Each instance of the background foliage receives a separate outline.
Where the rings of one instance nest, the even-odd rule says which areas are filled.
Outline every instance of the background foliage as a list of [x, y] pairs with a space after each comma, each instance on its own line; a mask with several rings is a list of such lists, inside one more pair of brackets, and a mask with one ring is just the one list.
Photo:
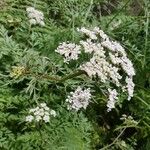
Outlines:
[[[150, 3], [148, 0], [121, 0], [123, 1], [115, 0], [113, 1], [103, 0], [28, 0], [1, 0], [0, 3], [0, 91], [0, 149], [9, 150], [63, 150], [97, 150], [101, 149], [122, 150], [150, 150], [150, 33], [149, 35]], [[47, 77], [47, 75], [51, 75], [64, 76], [71, 73], [73, 67], [79, 65], [74, 62], [67, 66], [63, 64], [63, 59], [54, 52], [60, 42], [65, 41], [78, 41], [80, 38], [76, 31], [76, 27], [83, 27], [81, 26], [90, 27], [99, 26], [109, 35], [113, 38], [121, 42], [126, 49], [128, 54], [134, 65], [136, 71], [135, 84], [136, 84], [134, 96], [131, 101], [124, 101], [122, 105], [111, 112], [106, 112], [106, 98], [100, 94], [101, 83], [95, 81], [87, 80], [83, 77], [77, 77], [71, 80], [66, 80], [58, 84]], [[67, 94], [81, 83], [86, 87], [90, 87], [93, 83], [95, 86], [94, 101], [97, 103], [92, 103], [86, 111], [78, 113], [67, 111], [64, 103]], [[44, 125], [30, 125], [25, 122], [25, 117], [28, 113], [28, 109], [36, 105], [37, 102], [42, 102], [44, 101], [58, 112], [58, 116], [49, 123]], [[31, 28], [26, 14], [26, 7], [32, 6], [44, 13], [46, 26], [42, 27], [36, 26]], [[12, 70], [12, 66], [22, 66], [27, 68], [26, 73], [22, 74], [19, 78], [11, 78], [10, 74]], [[122, 114], [131, 115], [138, 124], [129, 119], [125, 121], [120, 120]]]

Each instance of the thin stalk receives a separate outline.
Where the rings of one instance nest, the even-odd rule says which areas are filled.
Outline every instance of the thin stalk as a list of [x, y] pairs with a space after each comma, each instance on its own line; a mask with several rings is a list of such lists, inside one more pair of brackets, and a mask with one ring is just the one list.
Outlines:
[[56, 82], [60, 81], [60, 78], [56, 77], [53, 77], [46, 74], [36, 74], [28, 72], [25, 72], [25, 75], [30, 75], [36, 78], [37, 78], [41, 79], [39, 78], [47, 79], [52, 81], [56, 81]]
[[132, 128], [141, 129], [141, 127], [134, 125], [129, 125], [125, 126], [122, 126], [115, 129], [114, 131], [116, 131], [126, 128]]
[[75, 32], [74, 27], [75, 29], [74, 22], [75, 19], [73, 14], [72, 18], [73, 22], [72, 23], [72, 39], [74, 42], [74, 30]]
[[55, 77], [50, 76], [46, 74], [41, 74], [43, 75], [39, 74], [36, 74], [28, 72], [30, 71], [24, 73], [27, 75], [30, 75], [40, 79], [41, 78], [47, 79], [53, 81], [57, 82], [61, 82], [65, 81], [69, 79], [71, 79], [75, 77], [79, 76], [83, 74], [86, 74], [86, 72], [81, 70], [77, 70], [79, 71], [76, 71], [68, 75], [63, 76], [65, 77], [60, 78], [55, 76]]
[[98, 150], [105, 150], [114, 145], [122, 135], [126, 129], [125, 127], [115, 139], [112, 143]]
[[93, 0], [91, 0], [89, 7], [85, 15], [85, 17], [81, 27], [84, 25], [91, 10], [93, 4]]
[[129, 0], [123, 5], [125, 6], [121, 6], [123, 7], [113, 16], [115, 17], [112, 17], [112, 18], [106, 25], [107, 28], [110, 24], [119, 14], [128, 4], [131, 0]]
[[74, 32], [75, 30], [74, 31], [75, 25], [75, 18], [74, 13], [73, 2], [72, 4], [72, 39], [74, 42]]
[[145, 28], [145, 43], [144, 54], [143, 67], [143, 69], [146, 65], [146, 58], [147, 52], [148, 40], [148, 36], [149, 32], [148, 34], [149, 30], [148, 32], [149, 24], [149, 15], [150, 13], [148, 9], [149, 6], [147, 0], [146, 0], [145, 5], [146, 6], [145, 9], [145, 15], [146, 19]]
[[83, 74], [86, 74], [85, 71], [80, 70], [75, 72], [74, 73], [67, 75], [63, 77], [62, 76], [62, 80], [61, 78], [59, 82], [62, 82], [69, 79], [79, 76]]
[[150, 125], [144, 121], [143, 122], [150, 130]]
[[36, 7], [37, 0], [34, 0], [33, 5], [33, 7]]
[[150, 104], [149, 104], [146, 102], [141, 98], [137, 96], [134, 97], [136, 98], [142, 102], [144, 104], [150, 109]]

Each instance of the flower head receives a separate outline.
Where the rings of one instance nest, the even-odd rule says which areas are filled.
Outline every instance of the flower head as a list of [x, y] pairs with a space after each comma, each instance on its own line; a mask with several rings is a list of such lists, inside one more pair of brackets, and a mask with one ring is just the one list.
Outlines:
[[77, 28], [77, 31], [83, 33], [89, 37], [90, 39], [95, 40], [97, 39], [97, 37], [95, 33], [96, 32], [94, 32], [91, 30], [89, 30], [84, 27], [80, 28], [82, 29]]
[[[85, 30], [83, 27], [80, 31], [79, 29], [77, 30], [85, 34], [92, 35], [94, 34], [98, 37], [97, 40], [91, 40], [92, 38], [88, 39], [84, 41], [80, 41], [80, 42], [86, 54], [87, 53], [93, 54], [91, 59], [80, 66], [80, 70], [84, 70], [90, 78], [91, 77], [99, 77], [101, 81], [101, 82], [105, 83], [107, 82], [111, 82], [115, 85], [113, 86], [121, 87], [123, 92], [128, 92], [128, 100], [130, 100], [133, 95], [134, 89], [133, 76], [135, 75], [135, 71], [133, 65], [131, 61], [127, 56], [125, 49], [121, 46], [121, 44], [115, 41], [113, 41], [101, 30], [97, 27], [96, 27], [92, 30]], [[111, 102], [112, 103], [114, 101], [109, 101], [109, 103]]]
[[65, 58], [64, 57], [64, 62], [67, 63], [72, 60], [77, 60], [78, 59], [78, 55], [81, 53], [80, 48], [80, 46], [73, 43], [68, 43], [64, 42], [62, 43], [61, 43], [55, 51], [64, 56]]
[[27, 117], [26, 115], [26, 122], [32, 122], [34, 118], [32, 115], [28, 115]]
[[116, 99], [117, 101], [118, 97], [117, 96], [118, 94], [116, 90], [117, 89], [110, 90], [112, 89], [108, 89], [109, 95], [109, 99], [107, 103], [107, 107], [108, 107], [107, 111], [109, 112], [110, 111], [114, 108], [115, 108]]
[[31, 114], [26, 117], [26, 122], [30, 122], [34, 121], [38, 122], [43, 120], [43, 121], [47, 123], [48, 121], [49, 123], [50, 117], [51, 116], [56, 117], [56, 115], [57, 115], [55, 111], [51, 109], [50, 111], [49, 107], [47, 107], [46, 103], [41, 103], [40, 105], [35, 108], [29, 110], [29, 114]]
[[73, 110], [78, 111], [82, 108], [86, 109], [89, 104], [91, 97], [90, 89], [89, 88], [84, 90], [81, 90], [83, 89], [79, 86], [75, 91], [76, 92], [71, 92], [69, 96], [67, 97], [66, 101], [68, 104], [68, 109], [75, 109]]
[[[81, 51], [81, 49], [84, 53], [88, 53], [90, 58], [89, 57], [88, 61], [80, 65], [79, 69], [82, 70], [87, 73], [87, 75], [91, 78], [99, 78], [101, 82], [106, 83], [110, 83], [110, 85], [114, 88], [116, 89], [112, 90], [108, 90], [109, 92], [109, 100], [107, 104], [108, 110], [109, 111], [113, 108], [115, 107], [116, 100], [118, 99], [117, 94], [118, 96], [117, 89], [119, 86], [122, 90], [122, 92], [127, 92], [128, 94], [128, 100], [130, 100], [133, 95], [134, 89], [133, 76], [135, 75], [135, 71], [133, 65], [131, 61], [127, 56], [127, 54], [124, 48], [121, 44], [114, 40], [113, 40], [106, 34], [96, 26], [94, 29], [87, 29], [83, 27], [79, 29], [76, 30], [86, 35], [86, 39], [79, 42], [80, 46], [73, 43], [63, 43], [57, 48], [56, 52], [57, 52], [64, 56], [64, 62], [68, 62], [67, 63], [71, 60], [77, 60]], [[67, 102], [71, 104], [67, 107], [70, 109], [74, 109], [77, 111], [81, 108], [82, 108], [84, 104], [80, 102], [77, 95], [76, 97], [76, 91], [73, 93], [71, 93], [71, 96], [68, 96]], [[81, 88], [78, 88], [79, 91], [82, 91]], [[87, 99], [86, 104], [89, 103]]]
[[33, 7], [29, 7], [26, 9], [30, 24], [33, 25], [40, 24], [38, 25], [45, 26], [45, 24], [43, 20], [44, 20], [44, 16], [42, 12], [37, 10]]

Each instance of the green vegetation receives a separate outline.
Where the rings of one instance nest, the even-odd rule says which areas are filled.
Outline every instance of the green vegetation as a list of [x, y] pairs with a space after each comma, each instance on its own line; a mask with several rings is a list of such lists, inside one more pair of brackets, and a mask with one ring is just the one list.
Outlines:
[[[150, 4], [149, 0], [109, 0], [17, 0], [1, 0], [0, 3], [0, 150], [150, 150], [150, 36], [149, 32], [150, 26]], [[99, 27], [113, 39], [120, 42], [125, 49], [134, 66], [136, 74], [134, 77], [135, 89], [133, 98], [128, 102], [126, 95], [119, 96], [119, 103], [113, 111], [107, 112], [107, 100], [108, 98], [103, 90], [104, 86], [97, 78], [92, 80], [81, 72], [75, 72], [85, 58], [88, 59], [90, 56], [84, 55], [77, 61], [73, 61], [68, 64], [64, 63], [62, 58], [59, 54], [55, 52], [60, 43], [69, 41], [77, 43], [83, 38], [75, 29], [85, 27], [89, 29], [94, 28], [95, 26]], [[68, 110], [65, 101], [70, 92], [74, 91], [80, 85], [87, 88], [91, 88], [93, 96], [89, 105], [86, 110], [82, 110], [77, 112]], [[30, 109], [35, 107], [39, 104], [44, 102], [57, 112], [57, 116], [50, 119], [49, 123], [30, 123], [26, 122], [26, 117]], [[27, 7], [32, 7], [44, 13], [44, 18], [45, 26], [35, 25], [30, 25], [26, 10]], [[122, 118], [123, 114], [127, 115]]]

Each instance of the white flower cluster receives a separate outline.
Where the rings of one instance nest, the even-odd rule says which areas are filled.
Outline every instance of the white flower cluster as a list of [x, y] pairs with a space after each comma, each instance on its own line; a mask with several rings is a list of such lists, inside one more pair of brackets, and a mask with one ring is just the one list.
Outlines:
[[[91, 39], [87, 39], [86, 41], [80, 41], [80, 44], [83, 46], [84, 50], [85, 53], [100, 52], [98, 51], [102, 49], [103, 51], [103, 46], [102, 48], [101, 44], [93, 43]], [[102, 50], [101, 52], [103, 52]]]
[[100, 49], [98, 54], [98, 52], [94, 53], [93, 57], [90, 60], [90, 61], [80, 66], [80, 69], [86, 71], [86, 72], [90, 77], [95, 76], [97, 75], [101, 80], [104, 84], [107, 80], [111, 79], [113, 83], [114, 83], [118, 86], [120, 86], [119, 80], [122, 78], [120, 74], [118, 72], [119, 69], [111, 64], [106, 60], [105, 52], [101, 49], [101, 51]]
[[[110, 38], [101, 30], [97, 27], [96, 26], [93, 30], [89, 30], [82, 28], [77, 30], [89, 36], [89, 37], [90, 38], [85, 41], [80, 41], [80, 43], [83, 47], [85, 53], [90, 53], [94, 52], [92, 57], [89, 62], [86, 63], [80, 66], [80, 69], [86, 71], [89, 76], [92, 77], [98, 76], [101, 80], [103, 82], [109, 81], [111, 80], [117, 87], [122, 86], [123, 91], [127, 90], [128, 94], [128, 100], [130, 100], [133, 96], [134, 88], [133, 77], [135, 73], [132, 62], [127, 58], [127, 55], [124, 49], [118, 42], [110, 40]], [[126, 74], [126, 78], [125, 83], [122, 84], [122, 75], [118, 72], [122, 72], [123, 70]], [[98, 37], [93, 39], [98, 39], [100, 36], [99, 40], [93, 42], [91, 36], [91, 34], [93, 38], [95, 34], [96, 37]], [[122, 85], [125, 84], [127, 85]]]
[[112, 89], [108, 89], [109, 95], [109, 99], [107, 103], [107, 107], [108, 107], [107, 111], [109, 112], [110, 111], [114, 108], [115, 108], [116, 99], [117, 101], [118, 97], [117, 96], [118, 94], [116, 90], [117, 89], [110, 90]]
[[80, 32], [81, 32], [88, 36], [90, 39], [97, 40], [97, 36], [96, 36], [94, 31], [91, 31], [87, 29], [84, 27], [80, 28], [82, 29], [77, 28], [77, 31]]
[[56, 112], [53, 110], [51, 109], [50, 111], [49, 107], [47, 107], [46, 103], [42, 103], [37, 107], [29, 110], [29, 114], [31, 115], [26, 116], [26, 122], [38, 121], [37, 122], [44, 120], [43, 121], [47, 123], [48, 121], [49, 123], [50, 115], [54, 117], [56, 117]]
[[[71, 43], [69, 44], [63, 43], [57, 48], [56, 52], [60, 53], [60, 54], [65, 56], [64, 61], [68, 62], [73, 59], [73, 60], [77, 60], [82, 49], [84, 53], [88, 53], [91, 55], [91, 59], [80, 66], [79, 69], [85, 71], [89, 77], [99, 77], [101, 81], [101, 82], [105, 83], [109, 82], [113, 83], [116, 88], [121, 88], [123, 92], [128, 92], [128, 100], [130, 100], [133, 95], [134, 89], [133, 76], [135, 75], [135, 71], [132, 63], [128, 58], [124, 48], [117, 42], [112, 40], [101, 30], [97, 27], [91, 30], [90, 30], [83, 27], [80, 29], [76, 29], [80, 32], [86, 35], [87, 39], [83, 40], [80, 41], [80, 45], [78, 45]], [[108, 106], [110, 106], [110, 102], [114, 109], [114, 105], [112, 105], [115, 101], [110, 100], [110, 99], [112, 92], [109, 92], [109, 102]], [[113, 89], [113, 93], [117, 93], [117, 89]], [[114, 98], [115, 99], [118, 97]]]
[[67, 97], [66, 101], [68, 104], [68, 108], [69, 110], [74, 109], [72, 110], [78, 111], [82, 108], [86, 109], [89, 104], [91, 97], [90, 89], [89, 88], [87, 89], [81, 90], [83, 89], [79, 86], [75, 91], [76, 92], [70, 92], [70, 96]]
[[97, 34], [99, 34], [100, 37], [104, 40], [108, 39], [108, 36], [101, 30], [97, 27], [96, 26], [93, 30], [85, 29], [85, 27], [80, 28], [82, 29], [77, 28], [77, 31], [83, 33], [88, 36], [88, 38], [92, 39], [93, 40], [97, 40], [98, 38]]
[[134, 88], [135, 84], [133, 82], [132, 78], [128, 77], [126, 77], [126, 85], [127, 83], [126, 87], [128, 92], [128, 100], [132, 99], [130, 98], [133, 97]]
[[26, 9], [30, 24], [33, 25], [40, 24], [38, 25], [45, 26], [45, 24], [43, 20], [44, 20], [44, 16], [42, 12], [37, 10], [33, 7], [29, 7]]
[[56, 52], [57, 52], [65, 57], [64, 60], [65, 63], [67, 63], [71, 60], [77, 60], [78, 59], [78, 55], [81, 53], [80, 48], [80, 46], [73, 43], [68, 43], [65, 42], [61, 43], [55, 51]]

